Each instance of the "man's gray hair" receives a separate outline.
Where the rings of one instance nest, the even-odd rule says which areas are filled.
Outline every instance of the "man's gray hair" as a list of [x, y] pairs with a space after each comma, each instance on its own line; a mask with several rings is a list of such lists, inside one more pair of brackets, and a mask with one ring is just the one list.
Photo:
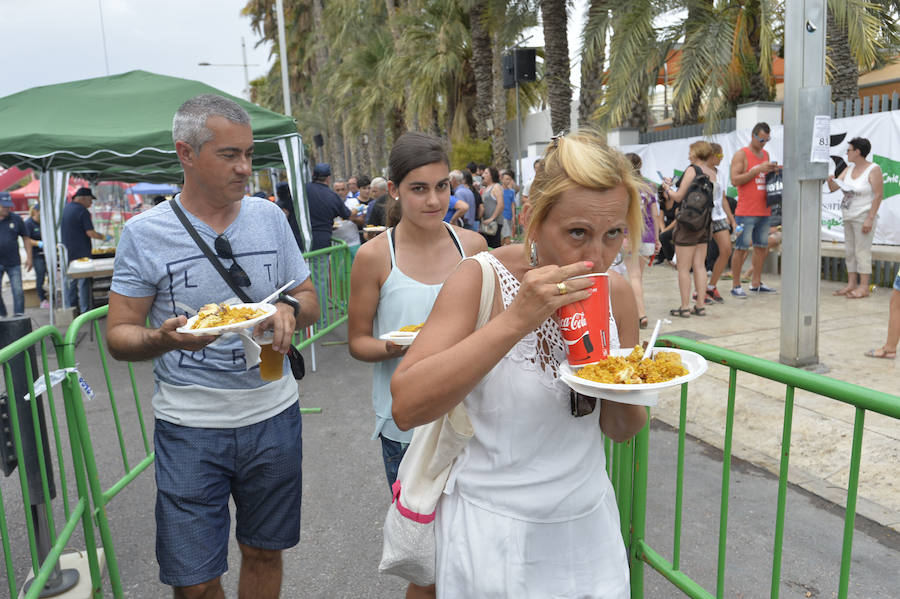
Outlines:
[[372, 180], [370, 186], [371, 192], [379, 191], [382, 193], [386, 193], [388, 188], [387, 180], [381, 177], [377, 177]]
[[464, 182], [464, 176], [460, 170], [454, 170], [449, 173], [449, 178], [451, 182], [456, 184], [460, 184]]
[[213, 133], [207, 126], [207, 119], [212, 116], [221, 116], [236, 124], [250, 125], [250, 116], [239, 104], [227, 98], [214, 94], [202, 94], [188, 100], [176, 111], [173, 121], [173, 142], [182, 141], [191, 146], [194, 150], [199, 151], [205, 143], [213, 139]]

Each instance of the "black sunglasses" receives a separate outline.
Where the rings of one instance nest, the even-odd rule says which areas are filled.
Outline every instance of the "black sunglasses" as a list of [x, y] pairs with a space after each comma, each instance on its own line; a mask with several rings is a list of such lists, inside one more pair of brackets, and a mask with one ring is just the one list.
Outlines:
[[217, 254], [223, 258], [232, 260], [232, 263], [228, 270], [229, 274], [232, 278], [237, 286], [242, 287], [248, 287], [252, 285], [249, 277], [243, 269], [237, 263], [234, 257], [230, 243], [224, 235], [219, 235], [214, 242], [214, 248]]
[[579, 393], [573, 390], [570, 390], [570, 406], [571, 414], [576, 417], [580, 417], [588, 415], [592, 413], [596, 407], [597, 399]]

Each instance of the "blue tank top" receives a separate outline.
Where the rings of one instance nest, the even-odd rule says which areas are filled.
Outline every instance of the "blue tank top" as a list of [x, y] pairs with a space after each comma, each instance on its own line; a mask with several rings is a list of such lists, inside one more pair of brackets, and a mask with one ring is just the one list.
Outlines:
[[[380, 290], [379, 301], [373, 325], [373, 336], [377, 338], [381, 335], [398, 329], [403, 326], [419, 324], [426, 320], [442, 287], [442, 283], [433, 285], [421, 283], [403, 273], [397, 265], [392, 228], [387, 231], [391, 263], [391, 270]], [[372, 438], [377, 438], [379, 434], [391, 440], [403, 443], [410, 443], [414, 431], [401, 431], [394, 423], [392, 417], [392, 397], [390, 391], [390, 380], [401, 358], [393, 358], [374, 363], [373, 388], [373, 405], [376, 417], [375, 428]], [[453, 228], [447, 225], [447, 229], [463, 260], [466, 256], [461, 244]]]

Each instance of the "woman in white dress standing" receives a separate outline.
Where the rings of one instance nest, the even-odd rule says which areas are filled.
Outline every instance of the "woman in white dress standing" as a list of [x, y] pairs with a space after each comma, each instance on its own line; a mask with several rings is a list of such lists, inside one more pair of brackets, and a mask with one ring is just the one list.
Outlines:
[[855, 299], [869, 296], [869, 283], [872, 269], [871, 264], [871, 246], [873, 241], [876, 216], [883, 197], [883, 177], [881, 169], [877, 164], [867, 161], [866, 157], [871, 149], [871, 143], [865, 138], [857, 137], [848, 142], [847, 156], [849, 164], [837, 179], [842, 181], [840, 186], [833, 175], [829, 175], [827, 182], [829, 189], [835, 191], [842, 187], [845, 191], [842, 209], [845, 243], [845, 255], [848, 278], [847, 286], [833, 293]]
[[[558, 365], [565, 360], [565, 348], [554, 315], [558, 307], [589, 297], [587, 279], [570, 279], [581, 274], [607, 271], [622, 247], [624, 231], [641, 231], [642, 223], [639, 184], [627, 159], [592, 132], [579, 131], [553, 141], [533, 184], [524, 210], [527, 227], [525, 244], [504, 245], [487, 256], [498, 278], [490, 322], [475, 331], [483, 271], [475, 260], [465, 260], [446, 282], [422, 331], [392, 378], [393, 416], [399, 428], [411, 428], [437, 419], [463, 401], [476, 433], [454, 465], [436, 514], [436, 593], [438, 597], [508, 597], [512, 598], [581, 597], [623, 599], [629, 596], [629, 570], [612, 486], [606, 474], [602, 434], [620, 442], [635, 435], [646, 423], [646, 408], [600, 400], [592, 414], [576, 418], [571, 411], [572, 396], [558, 376]], [[638, 343], [638, 314], [630, 284], [618, 274], [610, 273], [611, 347]], [[631, 243], [638, 244], [641, 236], [633, 234]]]

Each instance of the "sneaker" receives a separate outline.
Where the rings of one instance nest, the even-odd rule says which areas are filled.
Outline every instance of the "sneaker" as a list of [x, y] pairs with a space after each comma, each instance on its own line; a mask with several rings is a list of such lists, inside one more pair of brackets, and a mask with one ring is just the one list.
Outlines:
[[748, 296], [742, 287], [731, 288], [731, 295], [739, 299], [747, 299]]
[[[704, 299], [704, 304], [709, 305], [713, 304], [713, 299], [707, 294], [705, 298]], [[697, 301], [697, 293], [695, 292], [692, 297], [695, 302]]]
[[769, 287], [762, 283], [760, 283], [759, 287], [750, 287], [750, 291], [760, 293], [778, 293], [775, 289]]
[[706, 294], [708, 300], [712, 300], [718, 303], [724, 303], [724, 300], [716, 288], [709, 289], [708, 287]]
[[42, 300], [40, 304], [40, 308], [43, 309], [49, 309], [50, 305], [49, 301], [47, 300]]

